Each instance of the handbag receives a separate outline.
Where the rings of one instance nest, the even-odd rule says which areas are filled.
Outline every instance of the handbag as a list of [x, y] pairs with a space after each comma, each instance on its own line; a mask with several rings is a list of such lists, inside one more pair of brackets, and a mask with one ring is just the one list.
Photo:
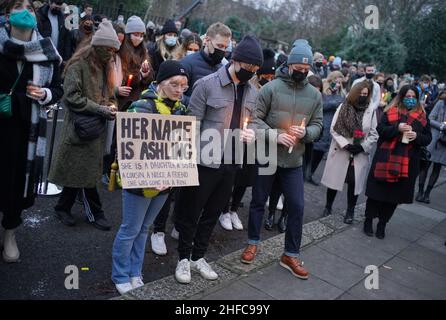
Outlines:
[[[76, 133], [81, 140], [88, 141], [94, 140], [100, 137], [106, 130], [106, 119], [102, 116], [83, 113], [79, 113], [73, 112], [74, 124], [74, 129]], [[102, 90], [102, 95], [105, 100], [105, 91], [106, 83], [104, 83]]]
[[0, 118], [8, 118], [12, 117], [12, 95], [17, 85], [22, 74], [24, 68], [24, 64], [23, 64], [18, 76], [18, 77], [15, 82], [10, 91], [8, 94], [0, 94]]
[[74, 113], [74, 127], [75, 131], [79, 138], [83, 140], [88, 141], [94, 140], [98, 138], [105, 132], [106, 128], [106, 119], [101, 116], [76, 113]]

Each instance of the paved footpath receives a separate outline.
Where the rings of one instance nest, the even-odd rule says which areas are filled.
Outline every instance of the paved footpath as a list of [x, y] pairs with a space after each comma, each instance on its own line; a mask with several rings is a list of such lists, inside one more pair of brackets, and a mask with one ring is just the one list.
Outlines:
[[[364, 204], [357, 208], [357, 219], [352, 227], [342, 223], [342, 216], [337, 214], [304, 225], [302, 259], [311, 274], [309, 280], [305, 281], [296, 278], [288, 271], [279, 265], [278, 260], [283, 249], [284, 235], [279, 235], [263, 242], [254, 265], [244, 265], [239, 262], [240, 250], [215, 261], [212, 265], [220, 276], [219, 280], [211, 282], [204, 280], [196, 273], [192, 273], [192, 283], [188, 285], [179, 285], [172, 276], [155, 281], [116, 299], [125, 300], [145, 299], [150, 300], [166, 299], [175, 300], [210, 300], [331, 299], [349, 300], [354, 299], [446, 299], [446, 181], [441, 181], [438, 187], [433, 190], [431, 197], [432, 203], [428, 206], [416, 203], [399, 207], [387, 228], [387, 237], [383, 240], [366, 236], [362, 231], [362, 221], [364, 217]], [[379, 289], [366, 289], [365, 282], [369, 283], [365, 269], [371, 265], [377, 267]]]

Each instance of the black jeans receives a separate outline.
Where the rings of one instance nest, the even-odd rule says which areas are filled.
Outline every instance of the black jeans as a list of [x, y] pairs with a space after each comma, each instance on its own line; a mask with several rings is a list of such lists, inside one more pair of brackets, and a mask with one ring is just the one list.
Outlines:
[[85, 212], [90, 222], [95, 221], [95, 217], [98, 218], [104, 216], [100, 199], [98, 192], [96, 188], [72, 188], [64, 187], [61, 194], [57, 204], [54, 209], [57, 211], [62, 211], [70, 213], [73, 206], [76, 200], [76, 197], [80, 194], [82, 201], [84, 206]]
[[370, 219], [379, 218], [379, 221], [383, 223], [388, 223], [393, 215], [398, 205], [399, 204], [384, 202], [368, 198], [366, 204], [366, 208], [365, 213], [366, 219]]
[[219, 169], [198, 166], [199, 180], [199, 186], [189, 187], [185, 187], [178, 190], [178, 196], [175, 205], [175, 226], [179, 233], [179, 238], [178, 251], [180, 260], [185, 259], [189, 259], [192, 255], [192, 260], [196, 261], [204, 256], [207, 250], [212, 232], [218, 220], [219, 216], [229, 201], [234, 183], [237, 169], [236, 165], [226, 165], [222, 164]]
[[[269, 198], [269, 205], [268, 209], [269, 211], [269, 215], [275, 215], [277, 208], [278, 203], [281, 196], [283, 194], [279, 175], [277, 174], [275, 178], [274, 182], [272, 186]], [[287, 215], [286, 210], [286, 200], [284, 200], [282, 212], [282, 216], [286, 216]]]
[[231, 203], [230, 207], [228, 202], [228, 204], [223, 211], [225, 213], [230, 212], [228, 211], [236, 212], [239, 208], [244, 195], [248, 187], [244, 186], [239, 186], [235, 185], [233, 188], [231, 198]]

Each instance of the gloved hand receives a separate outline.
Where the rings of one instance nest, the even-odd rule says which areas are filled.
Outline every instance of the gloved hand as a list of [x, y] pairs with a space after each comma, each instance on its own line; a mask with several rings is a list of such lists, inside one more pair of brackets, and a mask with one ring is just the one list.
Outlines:
[[116, 115], [116, 107], [112, 106], [99, 106], [98, 110], [97, 108], [97, 113], [102, 116], [108, 120], [114, 120]]
[[364, 152], [364, 150], [362, 146], [361, 145], [357, 145], [349, 144], [343, 149], [345, 149], [354, 155], [356, 155], [360, 153]]

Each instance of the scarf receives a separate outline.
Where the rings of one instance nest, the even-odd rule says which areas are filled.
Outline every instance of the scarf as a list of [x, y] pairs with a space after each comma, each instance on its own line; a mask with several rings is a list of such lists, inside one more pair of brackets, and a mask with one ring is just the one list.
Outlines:
[[363, 118], [366, 108], [367, 110], [368, 105], [362, 106], [354, 106], [350, 105], [346, 102], [342, 104], [341, 109], [338, 116], [337, 121], [334, 127], [334, 131], [346, 138], [353, 138], [355, 130], [359, 130], [362, 131], [362, 126]]
[[[53, 77], [53, 62], [61, 63], [62, 59], [50, 38], [44, 38], [34, 29], [31, 41], [20, 44], [11, 40], [10, 35], [4, 26], [0, 30], [0, 53], [12, 59], [33, 64], [33, 83], [43, 88], [49, 86]], [[38, 181], [34, 184], [33, 177], [40, 181], [42, 177], [44, 159], [46, 152], [46, 133], [47, 117], [46, 108], [33, 100], [32, 104], [30, 132], [28, 140], [25, 188], [24, 189], [24, 199], [33, 193], [37, 193], [37, 189]]]
[[[374, 171], [374, 177], [379, 181], [393, 183], [398, 182], [402, 179], [409, 177], [409, 164], [410, 160], [409, 155], [409, 151], [413, 148], [412, 144], [404, 144], [401, 142], [402, 134], [388, 141], [384, 141], [379, 147], [376, 153], [376, 165]], [[417, 112], [419, 111], [409, 113], [406, 109], [400, 111], [398, 107], [394, 106], [386, 113], [388, 122], [392, 125], [397, 125], [401, 122], [405, 122], [409, 125], [414, 126], [420, 125], [424, 128], [427, 124], [426, 115], [422, 112]]]

